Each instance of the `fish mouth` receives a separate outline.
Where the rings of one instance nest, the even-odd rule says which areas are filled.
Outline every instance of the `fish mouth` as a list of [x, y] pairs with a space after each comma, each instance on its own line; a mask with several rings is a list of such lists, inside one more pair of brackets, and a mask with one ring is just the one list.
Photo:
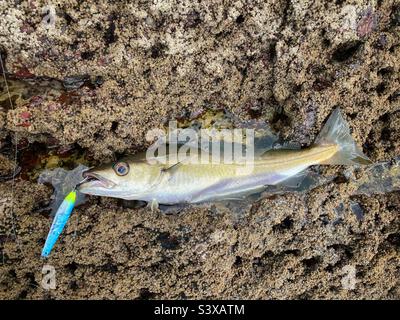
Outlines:
[[88, 189], [95, 188], [103, 188], [110, 189], [116, 186], [116, 183], [98, 174], [93, 172], [88, 171], [83, 173], [83, 177], [84, 179], [78, 186], [78, 190]]

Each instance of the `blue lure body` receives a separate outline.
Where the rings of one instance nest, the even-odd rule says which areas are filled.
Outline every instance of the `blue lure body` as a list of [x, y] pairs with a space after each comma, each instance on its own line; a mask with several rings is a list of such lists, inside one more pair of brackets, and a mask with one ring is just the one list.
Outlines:
[[49, 232], [44, 246], [42, 250], [41, 256], [45, 258], [48, 257], [64, 227], [66, 224], [75, 205], [76, 199], [76, 191], [74, 190], [67, 195], [61, 204], [56, 213]]

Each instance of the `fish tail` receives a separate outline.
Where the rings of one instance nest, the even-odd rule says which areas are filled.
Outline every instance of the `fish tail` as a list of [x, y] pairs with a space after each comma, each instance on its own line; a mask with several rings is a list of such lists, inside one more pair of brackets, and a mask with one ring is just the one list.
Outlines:
[[358, 147], [352, 136], [351, 137], [349, 126], [342, 116], [339, 108], [336, 108], [332, 113], [324, 126], [315, 141], [315, 145], [338, 145], [338, 151], [330, 158], [320, 164], [345, 165], [363, 164], [362, 165], [373, 163], [366, 155], [364, 155], [360, 147]]

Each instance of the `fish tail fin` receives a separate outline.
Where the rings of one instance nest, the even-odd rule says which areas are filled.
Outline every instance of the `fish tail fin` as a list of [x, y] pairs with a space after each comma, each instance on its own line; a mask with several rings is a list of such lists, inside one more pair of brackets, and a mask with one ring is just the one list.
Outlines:
[[340, 109], [336, 108], [330, 116], [315, 141], [315, 145], [331, 145], [333, 144], [338, 146], [338, 151], [330, 158], [321, 163], [323, 164], [346, 165], [350, 165], [359, 164], [364, 165], [372, 163], [370, 159], [362, 152], [361, 148], [356, 145], [356, 143], [350, 133], [349, 127], [347, 123], [340, 113]]

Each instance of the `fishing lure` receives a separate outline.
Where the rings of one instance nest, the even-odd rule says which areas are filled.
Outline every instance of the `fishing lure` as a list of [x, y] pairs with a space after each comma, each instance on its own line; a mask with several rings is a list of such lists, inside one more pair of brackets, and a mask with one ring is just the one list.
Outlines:
[[49, 232], [44, 246], [42, 250], [41, 257], [47, 258], [49, 255], [68, 220], [76, 202], [77, 194], [75, 189], [69, 193], [65, 198], [58, 209], [56, 213]]

